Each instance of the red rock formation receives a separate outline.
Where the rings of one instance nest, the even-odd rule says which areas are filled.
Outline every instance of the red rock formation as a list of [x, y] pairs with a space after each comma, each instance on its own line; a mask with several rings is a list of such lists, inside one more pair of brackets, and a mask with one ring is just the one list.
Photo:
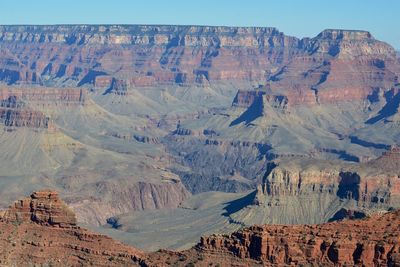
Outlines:
[[75, 214], [59, 199], [57, 191], [39, 191], [33, 193], [30, 197], [15, 202], [4, 214], [1, 219], [4, 221], [20, 223], [32, 221], [39, 224], [46, 225], [64, 227], [72, 227], [76, 225], [76, 221]]
[[295, 225], [291, 226], [275, 225], [254, 226], [229, 235], [215, 235], [208, 237], [203, 237], [198, 245], [199, 249], [207, 253], [218, 254], [231, 254], [243, 259], [252, 259], [261, 261], [264, 266], [278, 266], [295, 265], [316, 266], [320, 265], [329, 266], [398, 266], [400, 253], [400, 211], [379, 215], [375, 215], [367, 219], [351, 221], [349, 220], [336, 223], [329, 223], [318, 225]]
[[397, 79], [395, 74], [397, 67], [394, 51], [389, 45], [377, 41], [367, 32], [360, 31], [326, 30], [314, 38], [304, 40], [307, 53], [294, 57], [291, 62], [272, 75], [270, 79], [270, 86], [272, 90], [288, 96], [290, 104], [299, 104], [334, 103], [346, 101], [354, 101], [365, 100], [369, 96], [373, 95], [377, 87], [386, 90], [393, 87]]
[[141, 251], [117, 242], [106, 236], [94, 233], [77, 226], [74, 213], [58, 198], [58, 194], [53, 191], [39, 191], [34, 193], [28, 198], [16, 202], [7, 210], [0, 213], [0, 266], [30, 266], [34, 265], [59, 266], [138, 266], [144, 255]]
[[281, 111], [286, 110], [291, 102], [296, 103], [296, 101], [285, 95], [273, 94], [269, 93], [265, 91], [249, 91], [239, 90], [235, 97], [233, 101], [232, 106], [236, 107], [249, 108], [253, 106], [259, 105], [261, 110], [267, 105], [277, 109], [280, 109]]

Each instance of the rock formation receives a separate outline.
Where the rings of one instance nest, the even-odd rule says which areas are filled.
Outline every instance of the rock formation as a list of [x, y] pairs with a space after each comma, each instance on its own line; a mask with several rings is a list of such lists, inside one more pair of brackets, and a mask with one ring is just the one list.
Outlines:
[[144, 256], [143, 252], [117, 242], [106, 236], [94, 233], [77, 226], [75, 215], [58, 196], [56, 191], [35, 191], [30, 197], [17, 201], [7, 210], [0, 213], [0, 266], [29, 266], [36, 265], [69, 266], [89, 265], [100, 266], [138, 266]]
[[241, 230], [230, 235], [215, 235], [208, 237], [203, 237], [197, 248], [209, 254], [230, 254], [243, 259], [254, 259], [266, 266], [285, 266], [289, 265], [306, 266], [396, 266], [400, 263], [399, 237], [400, 233], [399, 223], [400, 211], [377, 215], [362, 220], [348, 220], [336, 223], [329, 223], [318, 225], [297, 225], [293, 226], [273, 225], [255, 226]]
[[399, 172], [400, 168], [400, 147], [396, 145], [394, 145], [390, 147], [390, 149], [386, 152], [384, 152], [382, 156], [368, 163], [371, 165], [376, 168], [379, 168], [388, 172], [392, 172], [394, 173]]
[[7, 210], [5, 212], [1, 219], [7, 222], [13, 222], [17, 223], [32, 222], [44, 225], [64, 227], [71, 227], [76, 226], [76, 221], [75, 214], [68, 208], [64, 202], [59, 199], [57, 191], [38, 191], [33, 193], [30, 197], [16, 202]]

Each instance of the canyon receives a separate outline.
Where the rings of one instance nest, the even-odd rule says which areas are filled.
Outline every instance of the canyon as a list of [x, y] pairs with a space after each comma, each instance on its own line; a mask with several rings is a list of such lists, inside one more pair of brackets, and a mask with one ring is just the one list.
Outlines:
[[[75, 214], [76, 220], [58, 223], [59, 216], [70, 216], [64, 210], [53, 219], [44, 214], [28, 224], [36, 229], [91, 229], [138, 248], [136, 256], [152, 251], [163, 260], [166, 255], [177, 262], [183, 252], [186, 258], [182, 263], [188, 264], [192, 256], [213, 258], [222, 255], [236, 264], [317, 264], [309, 257], [317, 257], [327, 264], [360, 264], [373, 261], [382, 264], [398, 264], [394, 247], [384, 246], [385, 256], [377, 256], [370, 251], [380, 249], [374, 239], [371, 244], [363, 243], [361, 233], [355, 236], [344, 253], [336, 244], [345, 237], [337, 235], [328, 240], [323, 236], [308, 244], [311, 234], [304, 230], [327, 232], [355, 227], [356, 222], [335, 222], [348, 217], [365, 217], [368, 224], [378, 216], [390, 221], [400, 206], [400, 130], [400, 60], [393, 46], [376, 39], [368, 31], [327, 29], [314, 37], [299, 38], [286, 35], [275, 28], [262, 27], [177, 26], [171, 25], [10, 25], [0, 27], [0, 172], [0, 207], [5, 208], [17, 197], [46, 188], [56, 191]], [[2, 220], [8, 225], [32, 217], [25, 208], [35, 202], [33, 197], [15, 206]], [[307, 239], [293, 246], [280, 231], [291, 227], [274, 225], [293, 225], [293, 235]], [[248, 251], [255, 243], [261, 251], [256, 255]], [[264, 251], [265, 239], [273, 242], [268, 253]], [[178, 249], [186, 252], [156, 251], [160, 249]], [[327, 251], [316, 251], [323, 241]], [[285, 246], [297, 251], [288, 256]], [[132, 261], [130, 255], [120, 261]], [[99, 255], [98, 264], [106, 262]], [[271, 228], [256, 225], [274, 224]], [[383, 233], [371, 229], [378, 237]], [[398, 231], [389, 227], [386, 231]]]

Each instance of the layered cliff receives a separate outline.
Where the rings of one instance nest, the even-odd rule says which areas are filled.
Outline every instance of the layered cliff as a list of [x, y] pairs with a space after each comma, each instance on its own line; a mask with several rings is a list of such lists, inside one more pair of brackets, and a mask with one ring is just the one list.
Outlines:
[[374, 39], [369, 32], [345, 30], [325, 30], [315, 37], [300, 39], [285, 35], [274, 28], [250, 27], [174, 26], [125, 25], [58, 25], [53, 26], [0, 26], [0, 46], [2, 50], [0, 57], [0, 80], [9, 84], [25, 84], [89, 86], [94, 87], [106, 94], [127, 95], [131, 88], [164, 84], [195, 85], [234, 81], [256, 82], [261, 84], [270, 83], [274, 94], [285, 94], [294, 103], [318, 103], [366, 99], [376, 88], [387, 89], [397, 80], [398, 63], [395, 51], [390, 45]]
[[208, 237], [203, 237], [197, 247], [206, 253], [215, 254], [228, 254], [244, 259], [254, 259], [264, 266], [286, 266], [290, 265], [317, 266], [397, 266], [400, 262], [399, 238], [400, 234], [399, 223], [400, 211], [377, 215], [362, 220], [349, 220], [336, 223], [329, 223], [318, 225], [298, 225], [294, 226], [274, 225], [255, 226], [241, 230], [230, 235], [215, 235]]
[[51, 119], [41, 112], [30, 109], [22, 109], [4, 108], [0, 108], [0, 123], [4, 124], [7, 127], [19, 127], [42, 128], [49, 128], [49, 120]]
[[[297, 49], [300, 40], [285, 35], [274, 28], [257, 28], [190, 26], [102, 25], [85, 25], [69, 26], [1, 26], [0, 31], [0, 42], [4, 50], [2, 58], [4, 69], [0, 75], [2, 80], [10, 84], [17, 82], [37, 83], [74, 81], [78, 85], [93, 83], [100, 88], [113, 90], [118, 80], [123, 79], [128, 86], [146, 86], [164, 83], [201, 83], [213, 80], [262, 80], [272, 65], [280, 61], [286, 61]], [[22, 62], [19, 57], [28, 58]], [[91, 45], [91, 49], [85, 48]]]
[[[315, 161], [315, 164], [311, 164], [305, 160], [299, 160], [300, 165], [292, 164], [288, 164], [287, 168], [276, 168], [265, 178], [265, 182], [262, 190], [270, 196], [307, 194], [317, 192], [321, 193], [324, 192], [334, 193], [340, 197], [352, 199], [363, 202], [377, 202], [391, 204], [397, 204], [400, 196], [400, 182], [398, 178], [400, 173], [398, 168], [400, 156], [398, 146], [394, 146], [378, 158], [365, 163], [357, 164], [328, 164], [324, 162]], [[292, 172], [290, 166], [294, 167]]]

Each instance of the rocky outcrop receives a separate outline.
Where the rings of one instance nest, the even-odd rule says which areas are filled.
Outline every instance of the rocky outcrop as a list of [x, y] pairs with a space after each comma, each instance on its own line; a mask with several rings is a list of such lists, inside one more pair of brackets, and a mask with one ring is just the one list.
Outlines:
[[[109, 87], [105, 92], [105, 94], [114, 93], [112, 94], [121, 95], [126, 95], [128, 94], [128, 90], [126, 89], [130, 86], [127, 82], [127, 81], [120, 79], [111, 78], [111, 82], [108, 83], [107, 81], [105, 84], [106, 86], [109, 85]], [[105, 85], [104, 84], [105, 80], [101, 81], [102, 80], [97, 79], [95, 82], [96, 87], [100, 87], [100, 88]]]
[[320, 53], [322, 54], [327, 53], [332, 56], [335, 56], [341, 59], [345, 59], [356, 58], [360, 56], [373, 56], [393, 58], [395, 55], [395, 50], [389, 45], [385, 43], [376, 41], [373, 37], [370, 32], [366, 31], [356, 30], [329, 29], [322, 31], [317, 37], [310, 39], [306, 46], [309, 53]]
[[0, 219], [7, 222], [24, 223], [32, 222], [43, 225], [65, 227], [72, 227], [76, 226], [76, 220], [75, 215], [58, 196], [58, 192], [47, 190], [49, 191], [39, 191], [35, 192], [28, 198], [17, 201], [7, 210], [3, 214]]
[[264, 116], [268, 115], [272, 112], [283, 114], [290, 112], [289, 107], [291, 100], [286, 95], [274, 94], [269, 93], [264, 91], [241, 91], [239, 90], [233, 101], [232, 106], [235, 107], [248, 108], [240, 116], [231, 122], [230, 126], [234, 126], [240, 123], [244, 122], [248, 125], [258, 118]]
[[249, 108], [258, 103], [262, 103], [262, 105], [268, 104], [275, 108], [281, 108], [282, 110], [287, 109], [289, 102], [288, 96], [282, 95], [275, 95], [262, 90], [250, 91], [239, 90], [236, 95], [232, 103], [232, 106], [235, 107]]
[[230, 235], [215, 235], [208, 237], [203, 237], [197, 247], [206, 253], [215, 254], [230, 254], [243, 259], [252, 259], [260, 261], [265, 266], [282, 266], [293, 265], [318, 266], [322, 265], [327, 266], [397, 266], [399, 257], [399, 233], [400, 211], [379, 215], [375, 215], [363, 220], [348, 220], [337, 223], [329, 223], [318, 225], [297, 225], [293, 226], [273, 225], [255, 226], [241, 230]]
[[30, 197], [16, 202], [7, 210], [0, 213], [0, 266], [30, 266], [34, 265], [49, 266], [138, 266], [144, 257], [144, 253], [137, 249], [129, 247], [106, 236], [94, 233], [77, 226], [74, 213], [59, 198], [57, 192], [45, 190], [34, 192]]
[[349, 219], [353, 220], [356, 219], [362, 219], [366, 217], [367, 217], [368, 214], [365, 212], [354, 210], [342, 208], [337, 212], [335, 214], [329, 221], [330, 222], [335, 221], [339, 221]]
[[120, 139], [130, 141], [136, 141], [142, 143], [154, 144], [158, 144], [159, 142], [159, 138], [157, 137], [147, 136], [136, 134], [127, 133], [117, 132], [107, 132], [106, 134], [107, 136], [111, 136]]

